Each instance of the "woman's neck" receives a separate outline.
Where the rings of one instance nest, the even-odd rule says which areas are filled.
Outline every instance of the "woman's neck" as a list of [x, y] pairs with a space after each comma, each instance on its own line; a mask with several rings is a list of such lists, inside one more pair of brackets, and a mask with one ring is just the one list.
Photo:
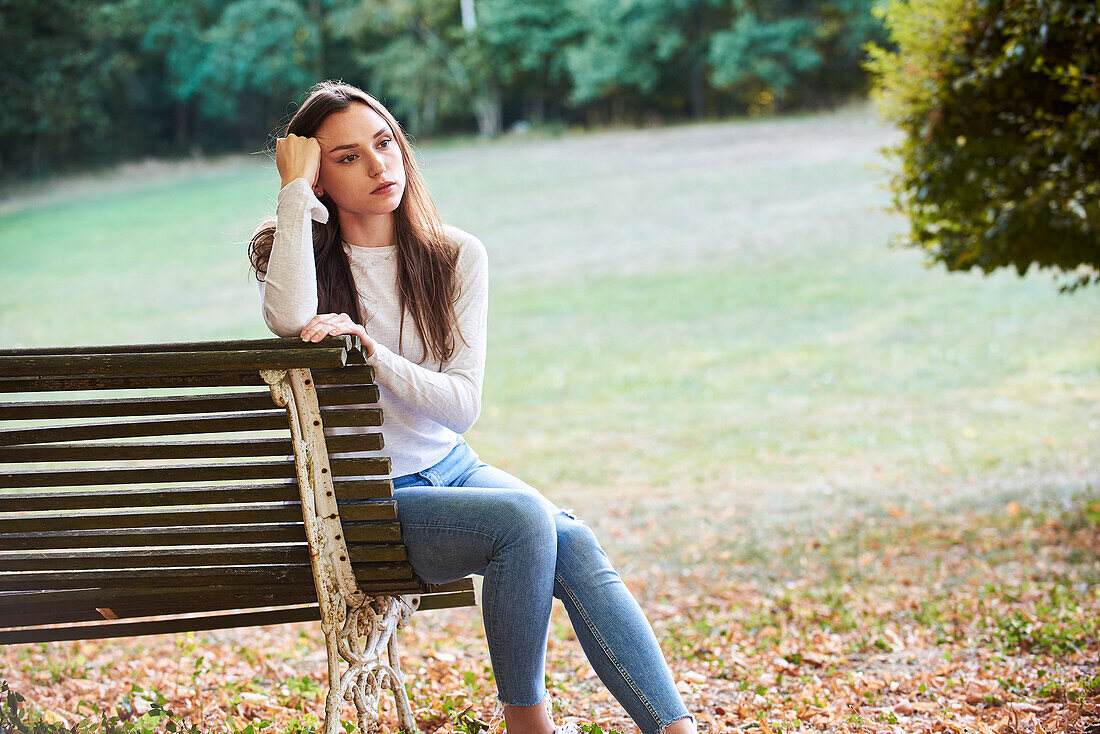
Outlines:
[[371, 214], [357, 214], [339, 210], [339, 216], [340, 228], [342, 237], [348, 244], [360, 247], [380, 247], [395, 245], [395, 229], [393, 213], [383, 215]]

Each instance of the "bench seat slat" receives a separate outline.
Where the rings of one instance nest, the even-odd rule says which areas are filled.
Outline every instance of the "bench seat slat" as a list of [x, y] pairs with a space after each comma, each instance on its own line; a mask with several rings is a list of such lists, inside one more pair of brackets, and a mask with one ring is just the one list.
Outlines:
[[[185, 418], [155, 418], [42, 427], [8, 429], [0, 430], [0, 445], [112, 439], [151, 436], [218, 433], [245, 431], [288, 431], [285, 409], [274, 407], [269, 410], [243, 412], [221, 416], [196, 416]], [[382, 425], [382, 414], [380, 408], [357, 408], [321, 407], [322, 417], [325, 427], [376, 427]]]
[[[138, 508], [112, 512], [97, 511], [66, 514], [58, 513], [41, 513], [0, 516], [0, 535], [27, 532], [27, 527], [33, 527], [35, 532], [62, 532], [72, 530], [141, 528], [182, 528], [200, 525], [242, 525], [258, 523], [302, 522], [300, 503], [285, 502], [239, 506], [216, 506], [201, 508]], [[393, 500], [350, 505], [339, 513], [341, 518], [349, 521], [389, 519], [396, 520], [396, 506]]]
[[[243, 591], [230, 595], [218, 595], [203, 591], [197, 591], [190, 595], [165, 598], [119, 598], [112, 600], [69, 602], [67, 606], [58, 605], [33, 607], [29, 605], [23, 610], [16, 610], [6, 614], [1, 611], [8, 626], [67, 624], [111, 619], [109, 613], [120, 619], [160, 615], [244, 609], [316, 602], [316, 592], [312, 586], [274, 588], [261, 591]], [[108, 616], [101, 613], [99, 609], [109, 610]]]
[[8, 377], [45, 377], [83, 375], [107, 375], [117, 372], [135, 371], [145, 374], [177, 374], [202, 373], [214, 370], [242, 370], [343, 367], [348, 362], [348, 351], [345, 345], [323, 346], [317, 345], [298, 348], [209, 351], [196, 350], [155, 352], [127, 352], [88, 354], [0, 354], [0, 375]]
[[301, 521], [300, 504], [287, 502], [242, 506], [215, 506], [198, 509], [190, 508], [139, 508], [113, 512], [77, 513], [70, 514], [44, 513], [0, 517], [0, 533], [13, 533], [25, 531], [28, 526], [39, 532], [97, 529], [113, 529], [152, 527], [185, 527], [199, 525], [243, 524], [289, 522]]
[[[13, 533], [0, 536], [0, 550], [11, 551], [46, 549], [107, 548], [153, 546], [206, 545], [222, 545], [291, 542], [304, 542], [306, 538], [303, 522], [273, 524], [210, 526], [194, 526], [175, 528], [112, 529]], [[395, 518], [391, 520], [346, 524], [344, 534], [348, 543], [400, 541], [400, 527]]]
[[139, 622], [121, 622], [48, 629], [0, 630], [0, 644], [12, 644], [26, 642], [38, 642], [84, 640], [222, 629], [318, 620], [320, 616], [319, 608], [314, 604], [307, 607], [245, 612], [231, 614], [211, 615]]
[[[161, 488], [139, 487], [54, 490], [39, 492], [0, 492], [0, 517], [9, 512], [35, 512], [56, 510], [98, 509], [257, 502], [300, 501], [296, 480], [289, 481], [242, 485]], [[334, 487], [340, 503], [346, 498], [352, 500], [380, 500], [392, 497], [392, 480], [335, 478]]]
[[361, 364], [349, 364], [342, 368], [323, 368], [311, 370], [311, 374], [316, 386], [320, 389], [330, 385], [341, 385], [375, 383], [373, 367]]
[[[257, 370], [249, 370], [180, 375], [117, 374], [92, 376], [82, 375], [51, 377], [0, 377], [0, 393], [53, 392], [69, 391], [174, 388], [267, 386]], [[347, 365], [341, 370], [312, 369], [316, 385], [374, 383], [373, 368], [367, 365]]]
[[[0, 644], [96, 639], [191, 631], [197, 631], [320, 620], [319, 606], [313, 604], [280, 609], [241, 612], [230, 614], [160, 620], [104, 623], [65, 627], [0, 630]], [[474, 592], [470, 590], [426, 594], [421, 597], [420, 608], [424, 610], [468, 606], [475, 604]], [[420, 586], [413, 584], [405, 587], [376, 588], [373, 593], [384, 594], [407, 594], [424, 592]]]
[[[16, 611], [5, 614], [5, 621], [10, 626], [64, 624], [101, 621], [106, 618], [100, 609], [108, 610], [119, 619], [161, 615], [246, 609], [258, 607], [268, 607], [315, 602], [315, 590], [311, 587], [286, 587], [218, 595], [205, 590], [196, 590], [191, 596], [148, 599], [119, 597], [111, 600], [103, 599], [80, 602], [69, 602], [67, 607], [26, 607], [26, 611]], [[423, 594], [419, 609], [437, 609], [473, 603], [473, 590]]]
[[[294, 459], [282, 459], [275, 461], [262, 461], [218, 463], [185, 463], [142, 467], [65, 469], [59, 470], [20, 470], [6, 472], [0, 479], [4, 488], [34, 488], [191, 481], [235, 481], [255, 479], [290, 479], [296, 476]], [[329, 461], [333, 476], [381, 475], [389, 472], [389, 457], [358, 457], [354, 458], [334, 458]]]
[[[300, 337], [291, 337], [269, 337], [253, 339], [219, 340], [192, 342], [74, 346], [58, 347], [37, 347], [10, 349], [0, 349], [0, 356], [13, 356], [24, 355], [31, 356], [104, 355], [128, 353], [144, 353], [222, 351], [302, 348]], [[341, 347], [351, 350], [356, 349], [356, 338], [351, 335], [328, 336], [317, 345], [324, 348]]]
[[[146, 396], [72, 401], [57, 401], [49, 400], [0, 403], [0, 420], [32, 420], [189, 414], [265, 410], [270, 409], [273, 404], [269, 390], [239, 393], [219, 393], [203, 395]], [[318, 402], [322, 406], [376, 404], [380, 393], [375, 384], [324, 387], [317, 390]]]
[[[196, 548], [188, 547], [171, 547], [139, 550], [114, 548], [73, 551], [25, 551], [0, 554], [0, 564], [6, 571], [85, 570], [96, 570], [177, 566], [263, 565], [308, 561], [308, 545], [303, 543], [281, 547], [229, 545]], [[367, 562], [396, 562], [406, 560], [404, 545], [389, 543], [372, 543], [348, 548], [350, 558], [354, 561]]]
[[[176, 584], [154, 588], [75, 589], [55, 591], [0, 592], [0, 618], [8, 619], [8, 615], [24, 610], [61, 610], [82, 606], [87, 608], [106, 607], [114, 609], [116, 605], [139, 604], [151, 605], [158, 601], [180, 598], [210, 597], [244, 601], [255, 596], [265, 598], [284, 590], [290, 595], [314, 598], [315, 588], [312, 579], [297, 585], [285, 584], [274, 586], [257, 585], [244, 588], [221, 580], [211, 585], [195, 586]], [[447, 584], [433, 585], [421, 584], [421, 591], [426, 594], [473, 590], [472, 578], [467, 577]]]
[[[233, 577], [248, 585], [311, 581], [313, 577], [309, 562], [295, 564], [282, 564], [237, 566], [140, 569], [87, 570], [72, 572], [37, 571], [21, 572], [0, 572], [0, 588], [11, 590], [58, 589], [74, 589], [94, 587], [154, 587], [176, 582], [206, 583], [210, 580]], [[353, 563], [352, 567], [356, 578], [383, 581], [413, 579], [412, 570], [408, 563]]]
[[[0, 463], [92, 461], [113, 461], [151, 459], [191, 459], [272, 456], [292, 456], [293, 448], [289, 438], [251, 438], [247, 439], [221, 440], [153, 441], [109, 443], [61, 443], [0, 446]], [[374, 432], [361, 434], [331, 436], [326, 440], [330, 453], [380, 450], [383, 446], [382, 434]]]
[[258, 584], [246, 587], [224, 582], [199, 586], [184, 584], [174, 584], [156, 588], [106, 588], [74, 589], [43, 591], [39, 590], [0, 593], [0, 615], [20, 609], [58, 609], [73, 605], [96, 606], [110, 606], [116, 603], [151, 603], [157, 599], [170, 599], [176, 597], [212, 596], [245, 598], [250, 594], [264, 595], [283, 589], [292, 589], [294, 593], [315, 592], [315, 584], [311, 581], [300, 585], [287, 584], [266, 586]]

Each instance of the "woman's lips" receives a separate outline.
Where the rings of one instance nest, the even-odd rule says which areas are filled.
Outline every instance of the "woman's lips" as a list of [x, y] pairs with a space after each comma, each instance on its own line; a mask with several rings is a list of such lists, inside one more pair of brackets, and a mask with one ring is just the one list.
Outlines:
[[379, 187], [372, 192], [372, 195], [379, 194], [386, 194], [391, 192], [396, 186], [396, 182], [391, 182], [391, 183], [383, 185]]

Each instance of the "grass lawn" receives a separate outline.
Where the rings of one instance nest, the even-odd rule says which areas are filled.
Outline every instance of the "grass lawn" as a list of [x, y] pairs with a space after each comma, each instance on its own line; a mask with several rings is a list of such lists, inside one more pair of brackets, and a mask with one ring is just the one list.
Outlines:
[[[424, 146], [420, 162], [444, 219], [479, 236], [489, 250], [491, 274], [490, 337], [483, 415], [468, 437], [483, 458], [521, 476], [590, 523], [649, 611], [692, 700], [713, 732], [755, 721], [759, 727], [814, 724], [812, 709], [836, 713], [819, 686], [849, 686], [874, 715], [845, 709], [824, 728], [899, 725], [913, 731], [966, 719], [976, 732], [1020, 702], [1042, 710], [1011, 709], [1055, 731], [1072, 731], [1070, 692], [1094, 701], [1100, 689], [1081, 685], [1096, 676], [1100, 517], [1100, 289], [1060, 295], [1047, 274], [951, 274], [922, 266], [920, 253], [889, 247], [905, 223], [886, 212], [888, 165], [878, 151], [894, 137], [860, 105], [827, 114]], [[0, 342], [15, 346], [134, 343], [267, 336], [244, 248], [254, 225], [273, 212], [279, 177], [267, 158], [242, 156], [180, 165], [146, 164], [64, 181], [0, 201]], [[424, 711], [459, 693], [475, 701], [490, 689], [483, 646], [440, 653], [437, 638], [480, 635], [470, 613], [450, 612], [418, 619], [409, 654], [424, 671]], [[551, 675], [567, 708], [584, 720], [625, 729], [627, 722], [592, 684], [561, 614], [551, 640]], [[944, 650], [958, 664], [991, 664], [980, 677], [965, 667], [947, 675], [986, 681], [974, 701], [1001, 700], [986, 713], [910, 705], [943, 665]], [[303, 676], [298, 637], [198, 637], [224, 651], [272, 643]], [[54, 700], [33, 681], [44, 647], [0, 651], [31, 699]], [[84, 655], [90, 677], [105, 677], [101, 647], [48, 646], [53, 659]], [[472, 658], [473, 682], [441, 673], [454, 653]], [[942, 699], [968, 701], [962, 688], [940, 686]]]

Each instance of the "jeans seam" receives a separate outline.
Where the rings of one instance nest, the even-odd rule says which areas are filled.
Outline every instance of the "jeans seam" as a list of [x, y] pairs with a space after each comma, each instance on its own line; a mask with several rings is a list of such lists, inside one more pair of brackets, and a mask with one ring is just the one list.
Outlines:
[[495, 535], [477, 529], [440, 525], [433, 525], [406, 523], [402, 523], [402, 526], [407, 527], [436, 530], [445, 530], [475, 534], [495, 540]]
[[592, 622], [579, 600], [560, 575], [555, 574], [556, 579], [578, 610], [584, 622], [602, 650], [650, 714], [654, 724], [660, 728], [660, 718], [656, 711], [630, 675], [617, 659]]

